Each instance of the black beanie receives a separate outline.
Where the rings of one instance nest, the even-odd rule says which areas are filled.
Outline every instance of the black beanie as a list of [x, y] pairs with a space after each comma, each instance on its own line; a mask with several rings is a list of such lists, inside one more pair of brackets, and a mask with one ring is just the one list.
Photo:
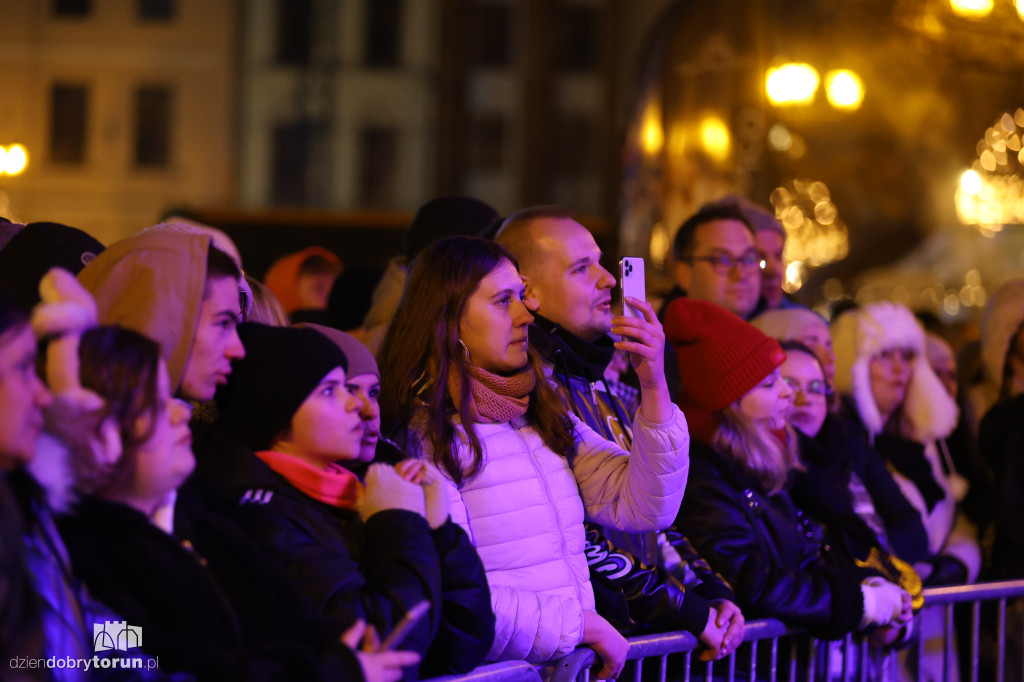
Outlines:
[[450, 236], [482, 236], [500, 217], [497, 211], [485, 202], [469, 197], [457, 195], [449, 195], [435, 198], [420, 207], [404, 236], [403, 245], [407, 260], [410, 264], [422, 250], [437, 240]]
[[103, 244], [87, 233], [77, 228], [50, 222], [37, 222], [26, 225], [0, 252], [0, 287], [7, 291], [23, 308], [32, 309], [40, 300], [38, 288], [40, 280], [52, 267], [60, 267], [76, 275], [105, 248]]
[[339, 366], [347, 370], [347, 359], [339, 347], [321, 333], [309, 328], [274, 327], [255, 323], [243, 323], [237, 328], [247, 356], [231, 364], [233, 368], [227, 384], [218, 389], [215, 399], [220, 415], [220, 423], [231, 436], [254, 451], [265, 450], [272, 445], [273, 439], [288, 428], [295, 413], [326, 375]]

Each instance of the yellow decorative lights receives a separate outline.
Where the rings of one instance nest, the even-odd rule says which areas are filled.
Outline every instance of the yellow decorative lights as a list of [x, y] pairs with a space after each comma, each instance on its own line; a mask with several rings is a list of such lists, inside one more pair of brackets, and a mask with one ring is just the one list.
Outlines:
[[962, 174], [955, 195], [955, 202], [958, 218], [963, 224], [976, 226], [985, 236], [992, 236], [1006, 225], [1024, 223], [1024, 109], [1018, 108], [1012, 116], [1008, 113], [1004, 114], [996, 124], [988, 128], [983, 139], [978, 142], [977, 151], [978, 157], [970, 169]]
[[823, 182], [806, 179], [796, 179], [776, 188], [769, 198], [777, 216], [788, 233], [783, 259], [788, 263], [783, 287], [789, 294], [799, 290], [803, 284], [806, 268], [819, 266], [845, 258], [849, 251], [848, 231], [831, 199], [829, 190]]
[[0, 175], [16, 176], [23, 172], [28, 164], [28, 156], [26, 148], [19, 144], [14, 144], [7, 147], [0, 146]]

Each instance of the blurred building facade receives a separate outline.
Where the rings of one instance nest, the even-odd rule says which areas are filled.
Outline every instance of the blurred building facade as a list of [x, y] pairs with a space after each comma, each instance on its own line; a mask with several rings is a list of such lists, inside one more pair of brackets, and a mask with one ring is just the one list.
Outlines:
[[612, 216], [617, 200], [619, 138], [615, 130], [621, 0], [249, 0], [244, 6], [241, 87], [240, 203], [246, 207], [290, 206], [413, 210], [438, 193], [464, 193], [479, 197], [504, 211], [532, 203], [562, 203], [585, 213]]
[[0, 34], [0, 68], [3, 72], [4, 93], [0, 101], [0, 144], [21, 143], [29, 152], [29, 166], [20, 176], [0, 179], [0, 214], [19, 221], [52, 220], [80, 227], [108, 243], [152, 224], [167, 207], [177, 205], [215, 205], [234, 201], [234, 182], [237, 25], [237, 8], [234, 0], [4, 0]]

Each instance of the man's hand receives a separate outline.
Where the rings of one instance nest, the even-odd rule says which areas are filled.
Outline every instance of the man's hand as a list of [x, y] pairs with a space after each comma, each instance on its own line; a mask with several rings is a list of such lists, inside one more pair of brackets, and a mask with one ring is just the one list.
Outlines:
[[[743, 642], [745, 631], [745, 619], [739, 607], [731, 601], [721, 599], [712, 601], [708, 624], [700, 638], [703, 643], [708, 646], [708, 650], [701, 657], [702, 661], [717, 660], [735, 652], [736, 648]], [[714, 636], [718, 636], [718, 647], [714, 647], [711, 642]], [[705, 633], [709, 634], [709, 641], [705, 639]]]
[[664, 362], [665, 336], [663, 328], [650, 304], [644, 301], [628, 296], [625, 302], [642, 314], [642, 318], [626, 316], [615, 316], [612, 321], [612, 332], [623, 339], [615, 344], [616, 348], [629, 353], [630, 363], [637, 375], [641, 389], [641, 410], [645, 418], [655, 423], [665, 423], [671, 418], [672, 408], [665, 377]]
[[582, 644], [592, 647], [600, 658], [603, 666], [597, 675], [597, 679], [612, 680], [616, 679], [622, 670], [629, 651], [629, 645], [626, 639], [606, 620], [594, 611], [584, 610], [584, 632]]

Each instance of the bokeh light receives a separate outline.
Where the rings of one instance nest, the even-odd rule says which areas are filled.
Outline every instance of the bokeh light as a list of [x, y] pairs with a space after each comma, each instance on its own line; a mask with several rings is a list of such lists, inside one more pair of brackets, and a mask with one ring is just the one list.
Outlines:
[[798, 178], [776, 188], [773, 192], [770, 199], [776, 215], [786, 230], [787, 238], [783, 256], [787, 266], [784, 288], [789, 294], [797, 291], [803, 284], [809, 267], [817, 267], [845, 258], [849, 251], [848, 231], [831, 199], [830, 191], [823, 182], [802, 178]]
[[993, 0], [950, 0], [950, 5], [954, 13], [959, 16], [967, 18], [983, 18], [987, 16], [992, 12], [994, 3]]
[[864, 96], [864, 89], [861, 80], [857, 74], [849, 70], [842, 69], [829, 72], [826, 77], [826, 93], [828, 100], [832, 106], [839, 109], [852, 110], [860, 109]]
[[1018, 108], [1014, 114], [1004, 113], [995, 124], [986, 130], [976, 149], [978, 156], [971, 168], [962, 173], [955, 195], [956, 212], [961, 223], [974, 226], [984, 235], [991, 236], [1002, 230], [1005, 225], [1024, 223], [1024, 133], [1024, 109]]
[[714, 161], [723, 162], [728, 158], [731, 150], [731, 137], [728, 127], [718, 116], [709, 115], [702, 120], [699, 127], [699, 135], [703, 149]]
[[783, 106], [808, 104], [812, 102], [819, 86], [820, 80], [818, 73], [813, 67], [805, 63], [789, 63], [777, 68], [769, 69], [766, 76], [766, 92], [769, 99], [773, 104]]

